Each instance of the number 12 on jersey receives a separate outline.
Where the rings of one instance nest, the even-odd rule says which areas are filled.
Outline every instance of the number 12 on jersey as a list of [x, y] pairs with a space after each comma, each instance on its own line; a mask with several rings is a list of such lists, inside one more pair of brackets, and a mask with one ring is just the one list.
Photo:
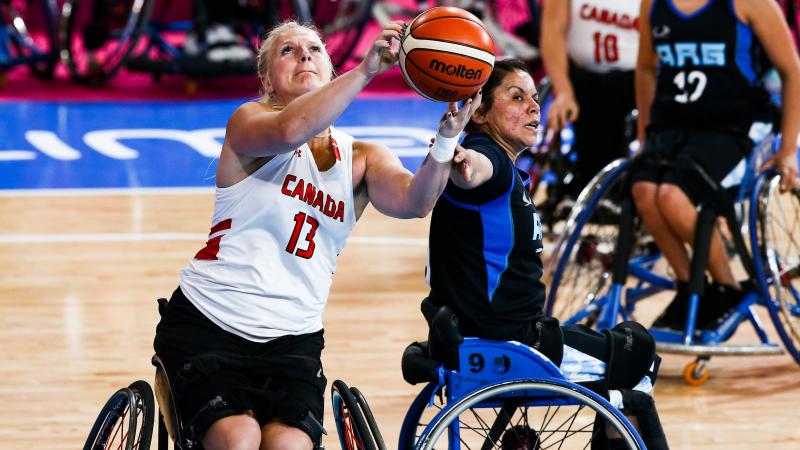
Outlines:
[[619, 61], [618, 39], [615, 34], [607, 34], [603, 35], [600, 31], [593, 34], [594, 46], [595, 46], [594, 57], [596, 63], [611, 63]]
[[[300, 212], [294, 216], [295, 225], [291, 236], [286, 248], [286, 251], [299, 257], [310, 259], [313, 255], [315, 248], [315, 244], [313, 240], [316, 231], [320, 223], [314, 218], [304, 213]], [[299, 238], [305, 227], [306, 222], [310, 228], [304, 238], [308, 244], [305, 249], [297, 248]]]

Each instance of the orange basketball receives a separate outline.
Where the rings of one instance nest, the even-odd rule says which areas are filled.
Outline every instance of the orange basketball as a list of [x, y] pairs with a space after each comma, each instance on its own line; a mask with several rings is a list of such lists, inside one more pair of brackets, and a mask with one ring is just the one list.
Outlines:
[[481, 88], [488, 78], [494, 63], [494, 44], [490, 34], [478, 18], [467, 11], [454, 7], [435, 7], [424, 12], [415, 18], [408, 27], [401, 41], [399, 52], [399, 64], [406, 82], [421, 95], [432, 100], [447, 102], [462, 100], [472, 96]]

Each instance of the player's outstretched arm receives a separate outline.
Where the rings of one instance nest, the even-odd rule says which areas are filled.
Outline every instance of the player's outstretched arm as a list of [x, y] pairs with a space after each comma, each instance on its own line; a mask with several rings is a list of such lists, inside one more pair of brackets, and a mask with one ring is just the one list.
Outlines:
[[484, 155], [473, 150], [457, 146], [451, 170], [450, 179], [455, 185], [463, 189], [473, 189], [480, 186], [491, 178], [494, 170], [491, 161]]
[[[263, 103], [249, 102], [239, 107], [234, 113], [229, 121], [226, 132], [227, 143], [235, 153], [252, 157], [263, 157], [291, 151], [303, 144], [332, 124], [342, 113], [374, 76], [393, 66], [397, 61], [397, 54], [391, 50], [392, 40], [399, 40], [405, 27], [403, 21], [395, 21], [387, 24], [375, 40], [361, 63], [353, 69], [320, 87], [295, 98], [279, 111]], [[309, 51], [317, 51], [313, 47]]]
[[368, 198], [378, 210], [387, 215], [400, 218], [425, 217], [433, 208], [438, 198], [446, 185], [453, 164], [458, 137], [474, 112], [479, 107], [482, 98], [480, 91], [472, 98], [467, 100], [460, 110], [452, 103], [440, 127], [434, 145], [418, 170], [414, 175], [403, 167], [398, 157], [387, 148], [376, 144], [365, 144], [366, 156], [366, 167], [365, 178]]

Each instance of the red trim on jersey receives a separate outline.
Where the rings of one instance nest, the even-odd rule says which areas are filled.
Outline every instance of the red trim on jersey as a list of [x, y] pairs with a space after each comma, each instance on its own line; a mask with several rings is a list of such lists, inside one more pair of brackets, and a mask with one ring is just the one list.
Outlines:
[[226, 219], [216, 224], [211, 227], [209, 235], [216, 233], [220, 231], [227, 230], [231, 228], [232, 224], [232, 219]]
[[[210, 239], [207, 241], [206, 246], [195, 255], [195, 259], [202, 260], [217, 260], [221, 240], [224, 234]], [[209, 235], [210, 236], [218, 232], [230, 229], [232, 226], [232, 219], [229, 218], [219, 222], [211, 227]]]
[[340, 151], [338, 145], [336, 141], [332, 136], [331, 138], [332, 148], [337, 161], [341, 161], [341, 156]]
[[217, 256], [221, 240], [224, 235], [221, 235], [208, 240], [205, 247], [198, 252], [195, 256], [195, 259], [202, 260], [218, 260]]

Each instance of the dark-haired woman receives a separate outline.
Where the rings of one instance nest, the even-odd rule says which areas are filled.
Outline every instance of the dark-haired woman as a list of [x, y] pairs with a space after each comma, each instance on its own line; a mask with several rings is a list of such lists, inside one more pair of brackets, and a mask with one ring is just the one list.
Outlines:
[[526, 187], [528, 175], [513, 166], [518, 153], [535, 142], [540, 115], [536, 85], [523, 62], [516, 60], [497, 61], [490, 77], [484, 86], [482, 103], [472, 116], [465, 129], [467, 133], [457, 151], [469, 153], [470, 165], [460, 170], [452, 169], [449, 181], [433, 210], [430, 228], [429, 259], [426, 274], [431, 289], [428, 301], [437, 306], [449, 305], [459, 318], [463, 334], [499, 340], [516, 340], [527, 343], [532, 337], [532, 319], [542, 314], [546, 288], [540, 279], [542, 274], [542, 234], [540, 221]]

